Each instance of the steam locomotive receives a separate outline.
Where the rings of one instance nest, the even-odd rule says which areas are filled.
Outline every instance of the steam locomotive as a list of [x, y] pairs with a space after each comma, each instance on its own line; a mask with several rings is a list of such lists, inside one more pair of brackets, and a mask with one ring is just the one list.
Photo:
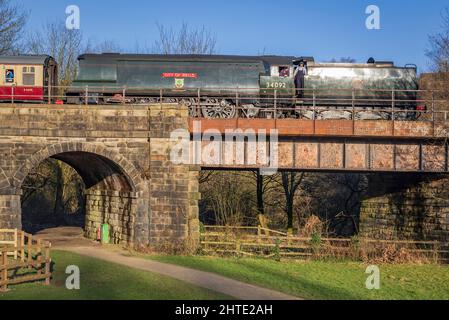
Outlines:
[[[234, 118], [239, 111], [241, 116], [252, 117], [262, 117], [345, 118], [354, 114], [361, 119], [384, 119], [392, 116], [391, 109], [405, 111], [399, 114], [408, 119], [415, 119], [420, 108], [417, 104], [418, 77], [416, 65], [397, 67], [392, 62], [376, 61], [372, 58], [366, 63], [317, 63], [310, 57], [274, 56], [179, 55], [159, 55], [115, 54], [106, 53], [102, 54], [84, 54], [79, 57], [79, 70], [76, 78], [72, 85], [66, 92], [66, 102], [70, 104], [106, 104], [122, 103], [145, 104], [159, 102], [181, 103], [188, 106], [192, 117], [201, 115], [207, 118]], [[47, 76], [40, 77], [48, 80], [38, 81], [43, 88], [56, 78]], [[38, 72], [48, 73], [50, 69], [44, 65]], [[2, 66], [4, 70], [13, 67], [9, 64]], [[4, 81], [4, 71], [0, 83], [7, 86]], [[9, 94], [0, 95], [0, 100]]]

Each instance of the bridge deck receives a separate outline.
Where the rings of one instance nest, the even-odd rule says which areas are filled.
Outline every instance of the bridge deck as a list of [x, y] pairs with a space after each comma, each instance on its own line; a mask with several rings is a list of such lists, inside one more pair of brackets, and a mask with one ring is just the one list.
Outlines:
[[189, 127], [191, 132], [199, 132], [203, 133], [208, 130], [217, 130], [224, 134], [226, 130], [254, 130], [256, 133], [261, 130], [266, 130], [268, 134], [273, 130], [277, 130], [278, 136], [282, 137], [309, 136], [348, 137], [372, 137], [395, 138], [405, 138], [412, 139], [421, 138], [426, 139], [430, 138], [445, 139], [449, 138], [449, 121], [445, 122], [423, 121], [398, 121], [376, 120], [312, 120], [290, 119], [209, 119], [191, 118], [189, 122]]
[[[218, 132], [222, 134], [234, 132], [236, 137], [240, 131], [244, 137], [252, 130], [256, 134], [265, 129], [268, 135], [275, 128], [279, 137], [277, 145], [251, 144], [246, 141], [242, 142], [244, 156], [238, 155], [224, 138], [218, 154], [212, 150], [217, 142], [202, 138], [201, 147], [201, 161], [196, 160], [205, 168], [216, 169], [251, 169], [272, 166], [281, 170], [336, 171], [381, 172], [414, 172], [445, 173], [449, 172], [448, 167], [449, 157], [447, 139], [449, 135], [449, 123], [428, 121], [374, 121], [326, 120], [268, 119], [190, 119], [189, 127], [192, 133], [205, 133]], [[193, 144], [197, 138], [193, 135]], [[268, 153], [274, 158], [269, 159]], [[229, 156], [230, 149], [233, 155]]]
[[[229, 149], [229, 144], [223, 138], [217, 155], [209, 138], [198, 143], [194, 134], [191, 143], [202, 147], [198, 150], [191, 148], [194, 152], [190, 159], [190, 163], [200, 165], [204, 168], [233, 169], [246, 169], [263, 168], [269, 166], [284, 170], [398, 172], [414, 172], [447, 173], [449, 161], [448, 143], [449, 129], [449, 121], [310, 120], [290, 119], [211, 119], [191, 118], [187, 121], [187, 109], [181, 111], [178, 105], [163, 105], [168, 111], [162, 116], [162, 104], [142, 106], [117, 105], [111, 106], [65, 106], [43, 105], [5, 105], [0, 108], [0, 148], [3, 144], [5, 154], [11, 154], [10, 143], [11, 139], [15, 139], [15, 144], [25, 148], [30, 144], [36, 147], [58, 139], [70, 142], [87, 141], [94, 141], [114, 144], [118, 141], [124, 141], [120, 146], [127, 147], [130, 142], [147, 144], [149, 135], [169, 139], [171, 130], [189, 127], [191, 133], [213, 130], [222, 136], [228, 130], [251, 130], [257, 135], [263, 129], [269, 135], [271, 129], [277, 129], [278, 143], [274, 146], [270, 142], [251, 145], [247, 141], [243, 141], [243, 149], [237, 152], [236, 145]], [[166, 126], [152, 125], [151, 117], [169, 117], [177, 126]]]

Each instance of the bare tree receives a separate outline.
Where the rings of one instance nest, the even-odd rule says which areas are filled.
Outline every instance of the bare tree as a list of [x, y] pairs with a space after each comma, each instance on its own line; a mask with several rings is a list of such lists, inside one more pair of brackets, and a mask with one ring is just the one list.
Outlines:
[[305, 176], [304, 172], [299, 173], [293, 172], [281, 172], [281, 184], [283, 188], [284, 192], [285, 200], [285, 207], [284, 209], [287, 215], [287, 227], [289, 230], [293, 229], [293, 217], [294, 205], [295, 197], [303, 181]]
[[83, 220], [85, 204], [84, 190], [85, 190], [84, 184], [81, 178], [73, 168], [57, 160], [51, 159], [47, 159], [39, 164], [26, 178], [22, 186], [22, 203], [23, 213], [26, 218], [26, 228], [30, 231], [36, 231], [35, 228], [39, 229], [39, 225], [60, 225], [71, 224], [77, 220], [79, 225]]
[[89, 40], [86, 47], [85, 52], [92, 53], [122, 53], [126, 51], [115, 41], [113, 40], [105, 40], [98, 43], [94, 41], [90, 40]]
[[216, 37], [207, 29], [204, 26], [197, 29], [192, 29], [184, 22], [179, 30], [174, 30], [172, 27], [168, 28], [158, 23], [157, 26], [159, 34], [159, 39], [155, 41], [153, 52], [163, 54], [213, 54], [216, 50]]
[[252, 218], [253, 208], [252, 201], [254, 193], [251, 187], [245, 183], [247, 178], [240, 173], [232, 172], [211, 172], [207, 176], [207, 178], [202, 180], [201, 187], [202, 201], [204, 205], [204, 209], [203, 214], [213, 213], [215, 222], [219, 225], [239, 225], [246, 224]]
[[19, 40], [26, 22], [27, 14], [17, 5], [13, 4], [8, 0], [0, 0], [0, 54], [13, 54], [18, 52], [19, 48]]
[[66, 28], [65, 23], [61, 22], [50, 22], [45, 24], [42, 29], [31, 33], [27, 42], [27, 51], [32, 54], [48, 54], [55, 58], [59, 69], [59, 86], [67, 86], [71, 84], [76, 75], [78, 64], [77, 57], [84, 51], [82, 34], [80, 30], [70, 30]]
[[256, 192], [256, 205], [258, 214], [262, 215], [266, 215], [266, 205], [277, 205], [278, 203], [274, 204], [271, 198], [268, 202], [266, 199], [267, 194], [274, 190], [279, 186], [275, 183], [278, 178], [278, 174], [266, 176], [261, 174], [260, 170], [256, 170], [252, 172], [252, 176], [248, 176], [251, 178], [251, 183], [255, 184]]
[[214, 171], [209, 171], [201, 170], [199, 174], [199, 179], [198, 177], [199, 183], [200, 184], [205, 183], [209, 181], [213, 177], [216, 172]]
[[449, 7], [447, 7], [442, 14], [443, 24], [442, 32], [437, 33], [429, 36], [429, 47], [426, 53], [427, 56], [430, 60], [433, 71], [440, 72], [449, 72]]

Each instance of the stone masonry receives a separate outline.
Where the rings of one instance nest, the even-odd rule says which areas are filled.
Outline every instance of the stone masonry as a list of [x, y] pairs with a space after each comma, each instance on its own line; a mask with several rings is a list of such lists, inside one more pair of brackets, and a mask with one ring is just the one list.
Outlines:
[[[196, 166], [174, 165], [170, 160], [170, 154], [171, 148], [176, 141], [172, 141], [170, 134], [173, 130], [180, 129], [188, 130], [188, 123], [184, 120], [189, 116], [186, 108], [180, 109], [178, 104], [154, 106], [150, 112], [150, 164], [149, 168], [150, 186], [150, 205], [152, 216], [150, 227], [150, 242], [164, 244], [164, 239], [189, 239], [189, 245], [194, 247], [198, 244], [199, 236], [199, 216], [198, 201], [200, 197], [198, 175], [200, 168]], [[179, 243], [165, 243], [165, 245], [179, 245]]]
[[188, 126], [188, 111], [178, 105], [157, 105], [147, 106], [87, 106], [3, 105], [0, 109], [0, 228], [21, 228], [21, 186], [28, 173], [46, 158], [54, 158], [69, 164], [80, 174], [86, 186], [86, 236], [96, 239], [96, 231], [101, 223], [109, 223], [111, 230], [111, 238], [114, 243], [130, 243], [157, 246], [164, 242], [198, 243], [198, 168], [186, 166], [175, 166], [170, 163], [167, 151], [169, 147], [167, 138], [171, 130]]
[[422, 181], [419, 176], [413, 184], [405, 185], [405, 188], [394, 190], [394, 186], [403, 185], [403, 179], [397, 178], [392, 180], [392, 176], [372, 180], [371, 188], [378, 189], [377, 194], [368, 197], [362, 203], [360, 215], [360, 235], [378, 239], [389, 239], [438, 241], [449, 242], [449, 198], [448, 179], [443, 179], [432, 181]]
[[[110, 225], [113, 242], [160, 247], [166, 246], [195, 248], [199, 240], [198, 199], [200, 198], [198, 182], [199, 166], [176, 165], [170, 161], [170, 149], [176, 142], [169, 138], [172, 131], [178, 129], [191, 130], [187, 109], [176, 104], [91, 106], [15, 105], [3, 104], [0, 109], [0, 228], [22, 228], [21, 192], [22, 184], [32, 169], [47, 158], [58, 159], [73, 167], [81, 176], [86, 186], [86, 235], [94, 239], [98, 228], [103, 222]], [[251, 128], [258, 125], [262, 128], [277, 128], [279, 132], [279, 167], [286, 170], [371, 172], [396, 172], [391, 176], [402, 183], [401, 171], [410, 176], [417, 172], [425, 172], [428, 177], [449, 172], [448, 165], [447, 123], [441, 128], [426, 122], [384, 122], [354, 121], [311, 121], [292, 119], [222, 119], [212, 120], [202, 119], [202, 131], [211, 128]], [[407, 237], [417, 234], [424, 238], [448, 239], [448, 203], [435, 196], [435, 189], [443, 190], [447, 187], [437, 187], [424, 190], [420, 181], [413, 181], [405, 188], [398, 190], [385, 190], [379, 186], [389, 184], [381, 179], [374, 188], [378, 193], [369, 195], [362, 205], [360, 232], [374, 236]], [[234, 164], [221, 169], [255, 169]]]

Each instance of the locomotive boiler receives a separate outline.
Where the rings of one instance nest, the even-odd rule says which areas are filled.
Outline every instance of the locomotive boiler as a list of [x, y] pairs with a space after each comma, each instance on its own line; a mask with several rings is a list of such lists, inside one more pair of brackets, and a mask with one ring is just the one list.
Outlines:
[[380, 119], [391, 118], [394, 112], [408, 119], [416, 118], [418, 81], [416, 65], [397, 67], [391, 62], [377, 62], [371, 59], [366, 63], [316, 63], [312, 57], [266, 56], [186, 55], [95, 54], [86, 54], [79, 57], [79, 71], [75, 81], [67, 93], [67, 103], [126, 103], [143, 104], [161, 102], [183, 103], [189, 107], [192, 116], [202, 115], [207, 118], [232, 118], [236, 116], [257, 117], [346, 118], [353, 116], [362, 119]]

